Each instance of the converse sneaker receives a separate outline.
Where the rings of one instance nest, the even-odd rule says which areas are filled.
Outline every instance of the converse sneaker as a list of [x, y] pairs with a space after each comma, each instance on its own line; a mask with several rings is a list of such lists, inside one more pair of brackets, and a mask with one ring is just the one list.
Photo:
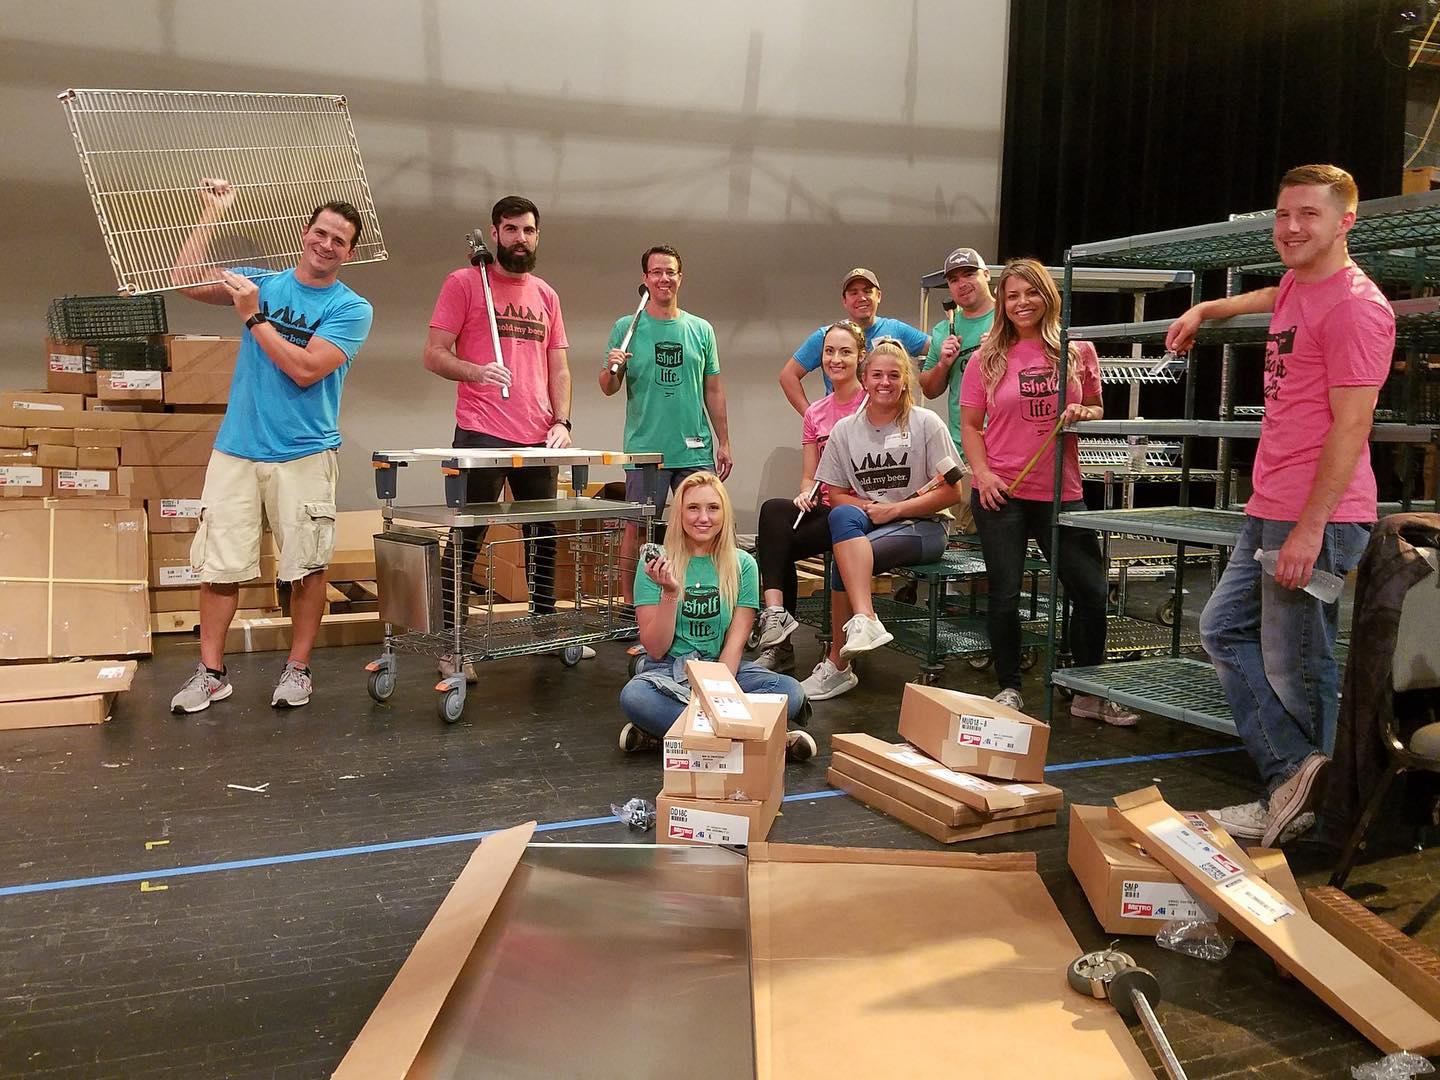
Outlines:
[[1257, 841], [1262, 838], [1269, 823], [1269, 813], [1264, 803], [1260, 801], [1249, 802], [1207, 811], [1228, 834], [1237, 839]]
[[827, 656], [815, 668], [810, 676], [801, 682], [801, 687], [809, 701], [825, 700], [844, 694], [858, 685], [859, 680], [851, 665], [839, 670]]
[[760, 632], [757, 646], [763, 649], [778, 645], [788, 639], [799, 626], [797, 620], [781, 606], [768, 606], [761, 611], [758, 621]]
[[1003, 688], [992, 699], [998, 704], [1005, 706], [1019, 712], [1023, 712], [1025, 707], [1023, 698], [1019, 690], [1011, 688]]
[[794, 645], [788, 641], [764, 648], [760, 653], [755, 662], [757, 666], [779, 673], [794, 672], [796, 665]]
[[233, 687], [226, 674], [216, 675], [203, 664], [198, 664], [196, 670], [172, 699], [171, 712], [177, 714], [192, 714], [208, 708], [212, 701], [224, 700], [233, 694]]
[[808, 732], [801, 730], [789, 730], [786, 735], [786, 756], [789, 761], [802, 762], [810, 760], [817, 753], [817, 745], [814, 739]]
[[635, 724], [627, 722], [621, 729], [618, 742], [619, 748], [625, 753], [633, 753], [659, 746], [660, 740], [646, 732]]
[[305, 705], [310, 699], [312, 688], [311, 672], [307, 667], [287, 661], [272, 695], [272, 707], [297, 707]]
[[1269, 798], [1269, 821], [1262, 838], [1262, 846], [1273, 847], [1285, 831], [1305, 810], [1316, 794], [1318, 780], [1331, 760], [1317, 750], [1306, 757], [1295, 774], [1276, 788]]
[[[457, 666], [454, 661], [454, 654], [448, 653], [440, 656], [438, 661], [437, 668], [439, 674], [442, 679], [447, 679], [457, 674]], [[462, 664], [465, 681], [472, 685], [478, 683], [478, 676], [473, 662], [467, 660]]]
[[1111, 726], [1124, 727], [1136, 726], [1139, 716], [1115, 702], [1102, 699], [1097, 696], [1077, 694], [1073, 700], [1070, 709], [1070, 716], [1075, 717], [1100, 720]]
[[893, 635], [885, 629], [878, 617], [857, 614], [844, 624], [846, 639], [840, 651], [840, 659], [845, 660], [880, 647], [893, 640]]

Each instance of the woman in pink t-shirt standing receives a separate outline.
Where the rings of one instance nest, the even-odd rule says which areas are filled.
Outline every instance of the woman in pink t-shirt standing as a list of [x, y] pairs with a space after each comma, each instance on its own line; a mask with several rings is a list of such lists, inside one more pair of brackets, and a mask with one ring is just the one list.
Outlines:
[[[1067, 534], [1056, 561], [1051, 552], [1056, 444], [1063, 447], [1062, 507], [1067, 510], [1085, 509], [1076, 441], [1052, 437], [1060, 424], [1103, 418], [1098, 360], [1093, 345], [1082, 341], [1069, 344], [1067, 404], [1061, 414], [1059, 389], [1060, 295], [1045, 266], [1030, 258], [1009, 261], [999, 276], [996, 291], [1000, 300], [992, 329], [963, 375], [960, 396], [963, 451], [973, 470], [973, 508], [988, 572], [987, 618], [989, 636], [999, 690], [994, 700], [1023, 712], [1020, 671], [1020, 596], [1028, 538], [1034, 537], [1058, 574], [1073, 607], [1068, 644], [1077, 664], [1088, 667], [1104, 661], [1108, 585], [1097, 537], [1087, 531]], [[1076, 695], [1070, 713], [1119, 726], [1133, 726], [1137, 717], [1116, 704], [1088, 695]]]
[[828, 522], [829, 504], [823, 493], [815, 494], [815, 473], [826, 442], [836, 422], [858, 410], [865, 396], [859, 381], [866, 352], [864, 329], [852, 321], [842, 320], [829, 326], [822, 339], [822, 369], [832, 384], [833, 392], [814, 402], [805, 411], [802, 426], [803, 475], [799, 493], [793, 499], [775, 498], [763, 503], [759, 517], [756, 555], [761, 577], [763, 607], [758, 619], [760, 654], [757, 664], [775, 671], [791, 671], [795, 669], [794, 647], [789, 639], [798, 625], [795, 615], [798, 587], [795, 560], [821, 554], [832, 549]]

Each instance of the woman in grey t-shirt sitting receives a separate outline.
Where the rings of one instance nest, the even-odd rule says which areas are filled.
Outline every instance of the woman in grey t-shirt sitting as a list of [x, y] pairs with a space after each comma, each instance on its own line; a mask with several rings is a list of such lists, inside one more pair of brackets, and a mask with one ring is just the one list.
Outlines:
[[862, 385], [869, 398], [867, 407], [835, 424], [815, 476], [826, 485], [832, 509], [828, 517], [833, 549], [830, 652], [802, 684], [808, 700], [822, 700], [843, 694], [859, 683], [850, 665], [851, 657], [887, 644], [893, 638], [876, 616], [870, 589], [874, 572], [939, 559], [946, 545], [950, 508], [964, 497], [959, 483], [941, 483], [923, 494], [916, 494], [938, 474], [941, 460], [961, 461], [943, 420], [926, 409], [915, 407], [920, 395], [914, 365], [899, 341], [881, 337], [872, 343]]

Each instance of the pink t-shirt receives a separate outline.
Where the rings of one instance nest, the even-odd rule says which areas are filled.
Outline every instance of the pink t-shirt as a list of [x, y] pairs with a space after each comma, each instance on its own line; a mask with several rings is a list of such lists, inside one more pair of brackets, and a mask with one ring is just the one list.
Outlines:
[[[532, 273], [516, 278], [492, 267], [489, 273], [503, 360], [512, 377], [509, 400], [502, 398], [499, 386], [457, 382], [456, 421], [460, 427], [524, 445], [543, 443], [554, 420], [549, 395], [548, 351], [568, 348], [558, 294], [544, 281]], [[495, 361], [480, 271], [472, 267], [456, 270], [446, 277], [432, 315], [430, 327], [456, 334], [455, 351], [460, 358], [477, 364]]]
[[[848, 402], [840, 403], [833, 392], [811, 403], [805, 411], [802, 422], [802, 444], [816, 444], [818, 454], [822, 455], [830, 433], [838, 421], [855, 413], [865, 398], [864, 390], [858, 390]], [[822, 485], [820, 500], [823, 505], [830, 505], [828, 490]]]
[[[1307, 284], [1296, 281], [1292, 271], [1282, 276], [1267, 339], [1264, 366], [1265, 414], [1252, 474], [1253, 494], [1246, 504], [1247, 514], [1271, 520], [1297, 521], [1308, 498], [1324, 440], [1334, 421], [1327, 394], [1331, 387], [1381, 386], [1390, 370], [1395, 344], [1395, 315], [1384, 295], [1358, 267], [1350, 265], [1321, 281]], [[1363, 447], [1352, 477], [1329, 520], [1337, 522], [1373, 522], [1377, 515], [1377, 489], [1367, 442]]]
[[[964, 367], [959, 400], [962, 406], [987, 409], [983, 443], [990, 470], [1007, 484], [1013, 482], [1050, 434], [1058, 417], [1058, 374], [1047, 358], [1041, 341], [1019, 341], [1007, 352], [1005, 373], [995, 390], [993, 403], [988, 401], [978, 354]], [[1099, 395], [1101, 386], [1097, 354], [1090, 342], [1073, 342], [1073, 360], [1068, 367], [1070, 379], [1069, 402], [1077, 402]], [[1053, 497], [1054, 446], [1052, 442], [1013, 494], [1019, 498], [1048, 501]], [[1066, 438], [1062, 492], [1065, 502], [1083, 498], [1076, 440]]]

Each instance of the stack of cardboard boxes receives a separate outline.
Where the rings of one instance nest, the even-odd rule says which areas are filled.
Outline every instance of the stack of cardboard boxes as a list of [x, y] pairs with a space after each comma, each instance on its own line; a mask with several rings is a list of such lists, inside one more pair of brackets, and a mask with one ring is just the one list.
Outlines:
[[692, 691], [689, 703], [663, 741], [664, 781], [657, 802], [657, 843], [696, 843], [744, 845], [764, 840], [778, 812], [783, 796], [787, 719], [786, 695], [745, 695], [724, 663], [691, 660], [685, 668]]
[[1048, 725], [986, 698], [941, 688], [907, 684], [902, 701], [899, 731], [909, 742], [894, 745], [864, 734], [837, 734], [832, 738], [833, 756], [827, 779], [832, 786], [946, 844], [1053, 825], [1063, 801], [1062, 791], [1042, 782], [1049, 737]]

